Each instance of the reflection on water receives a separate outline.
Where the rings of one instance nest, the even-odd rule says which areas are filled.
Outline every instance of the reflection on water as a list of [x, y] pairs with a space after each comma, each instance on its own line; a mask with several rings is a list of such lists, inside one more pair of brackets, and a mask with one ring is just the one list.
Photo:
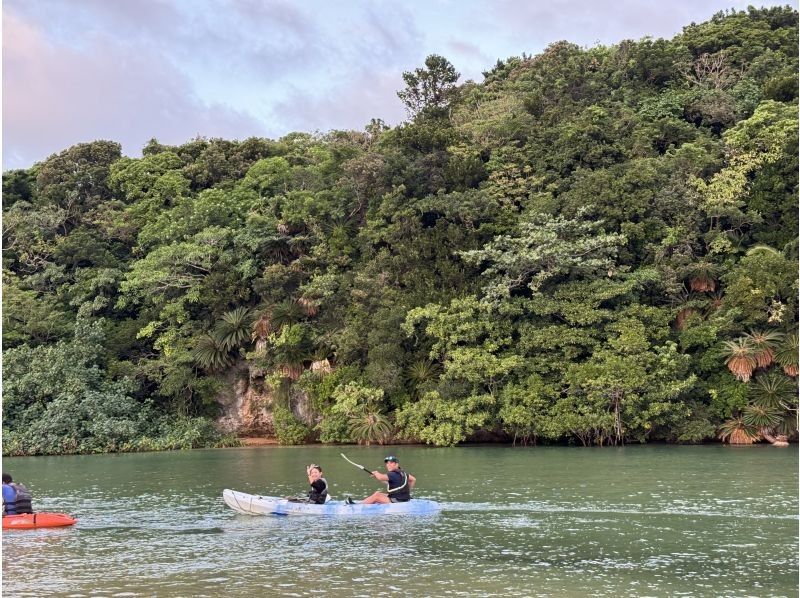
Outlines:
[[[3, 593], [8, 596], [72, 595], [290, 595], [371, 596], [386, 592], [420, 596], [621, 595], [797, 596], [798, 555], [797, 451], [758, 447], [735, 451], [725, 447], [631, 447], [620, 449], [472, 447], [443, 449], [404, 446], [391, 449], [419, 480], [418, 494], [444, 503], [441, 514], [421, 517], [251, 517], [234, 514], [221, 499], [222, 488], [277, 495], [297, 494], [305, 484], [305, 464], [321, 461], [334, 495], [364, 496], [376, 489], [376, 483], [342, 460], [336, 447], [264, 448], [81, 457], [5, 459], [4, 468], [35, 491], [35, 509], [71, 512], [81, 519], [75, 528], [3, 533]], [[348, 457], [377, 468], [386, 449], [348, 447]]]

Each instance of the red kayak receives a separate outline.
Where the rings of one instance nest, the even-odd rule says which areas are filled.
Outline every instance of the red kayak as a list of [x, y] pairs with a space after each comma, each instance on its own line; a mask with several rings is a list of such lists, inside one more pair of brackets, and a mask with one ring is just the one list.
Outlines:
[[78, 520], [62, 513], [54, 513], [40, 512], [38, 513], [28, 514], [10, 515], [2, 517], [2, 529], [30, 529], [50, 527], [60, 527], [69, 526], [75, 524]]

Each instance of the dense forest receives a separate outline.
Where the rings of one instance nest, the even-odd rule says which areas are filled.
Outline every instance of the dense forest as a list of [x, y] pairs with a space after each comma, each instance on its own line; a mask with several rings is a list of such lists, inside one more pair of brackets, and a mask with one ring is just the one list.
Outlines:
[[103, 140], [75, 145], [31, 167], [3, 174], [3, 453], [7, 455], [129, 451], [234, 444], [242, 430], [220, 426], [224, 397], [249, 395], [251, 408], [269, 413], [269, 430], [281, 443], [413, 441], [446, 446], [468, 441], [599, 445], [654, 441], [693, 443], [709, 440], [782, 443], [796, 438], [798, 354], [798, 13], [790, 7], [719, 13], [707, 22], [688, 25], [672, 40], [650, 38], [585, 49], [562, 40], [539, 54], [498, 61], [481, 82], [464, 81], [446, 58], [432, 54], [421, 67], [403, 74], [407, 121], [393, 128], [375, 119], [363, 130], [231, 141], [199, 138], [175, 147], [151, 140], [138, 158], [123, 157], [118, 143]]

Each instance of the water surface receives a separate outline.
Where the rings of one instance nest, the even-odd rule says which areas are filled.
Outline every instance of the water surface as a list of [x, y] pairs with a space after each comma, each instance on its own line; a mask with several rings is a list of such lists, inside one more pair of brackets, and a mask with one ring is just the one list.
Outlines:
[[[35, 509], [67, 512], [80, 518], [75, 528], [3, 533], [3, 596], [217, 596], [286, 595], [373, 596], [383, 594], [433, 596], [798, 596], [798, 454], [796, 445], [789, 448], [713, 446], [635, 446], [622, 448], [402, 447], [274, 447], [159, 453], [3, 459], [3, 469], [32, 489]], [[395, 454], [418, 479], [417, 495], [443, 502], [441, 514], [422, 517], [251, 517], [234, 514], [221, 499], [222, 488], [230, 488], [258, 494], [287, 495], [305, 491], [305, 465], [320, 462], [335, 496], [366, 496], [380, 485], [338, 456], [341, 451], [372, 469], [380, 465], [385, 454]]]

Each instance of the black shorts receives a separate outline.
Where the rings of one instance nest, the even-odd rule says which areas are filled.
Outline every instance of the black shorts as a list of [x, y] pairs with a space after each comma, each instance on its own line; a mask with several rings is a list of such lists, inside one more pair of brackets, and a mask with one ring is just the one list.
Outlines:
[[407, 502], [411, 499], [401, 499], [394, 497], [390, 497], [390, 500], [392, 503]]

